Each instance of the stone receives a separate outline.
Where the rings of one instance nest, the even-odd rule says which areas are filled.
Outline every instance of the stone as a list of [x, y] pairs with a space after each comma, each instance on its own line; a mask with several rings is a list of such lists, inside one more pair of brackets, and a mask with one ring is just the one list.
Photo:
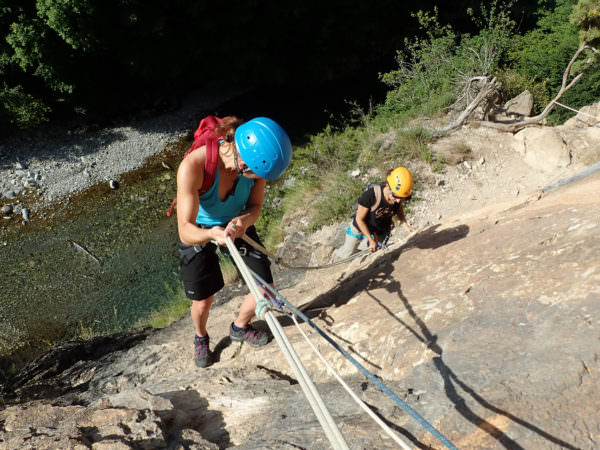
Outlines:
[[562, 127], [567, 130], [572, 130], [578, 128], [598, 127], [598, 125], [600, 122], [600, 102], [594, 103], [596, 104], [581, 107], [576, 115], [565, 122]]
[[506, 102], [504, 106], [505, 112], [507, 115], [527, 117], [531, 115], [533, 109], [534, 101], [533, 96], [528, 90], [522, 91], [522, 93]]
[[514, 137], [516, 150], [523, 155], [524, 161], [532, 167], [544, 171], [551, 171], [557, 168], [569, 166], [570, 160], [570, 155], [566, 145], [558, 132], [551, 128], [525, 128], [517, 133]]

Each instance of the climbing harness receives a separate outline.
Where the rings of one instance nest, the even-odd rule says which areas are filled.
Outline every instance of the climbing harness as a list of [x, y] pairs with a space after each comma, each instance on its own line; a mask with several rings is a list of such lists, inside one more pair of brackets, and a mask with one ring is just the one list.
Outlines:
[[[314, 385], [310, 379], [288, 340], [281, 326], [273, 314], [274, 305], [267, 300], [267, 296], [277, 299], [276, 309], [285, 310], [294, 315], [299, 317], [308, 324], [331, 344], [359, 369], [368, 378], [427, 430], [443, 443], [448, 449], [457, 449], [445, 437], [371, 373], [321, 330], [301, 312], [257, 275], [252, 273], [243, 261], [230, 237], [226, 237], [226, 243], [235, 262], [257, 303], [255, 312], [258, 317], [265, 320], [293, 370], [297, 376], [304, 392], [327, 436], [334, 448], [348, 448], [342, 436], [318, 394]], [[265, 295], [261, 294], [258, 285], [260, 284]]]
[[357, 239], [363, 239], [365, 236], [361, 234], [359, 235], [353, 233], [350, 226], [348, 226], [347, 230], [346, 228], [346, 233], [351, 236], [356, 238]]

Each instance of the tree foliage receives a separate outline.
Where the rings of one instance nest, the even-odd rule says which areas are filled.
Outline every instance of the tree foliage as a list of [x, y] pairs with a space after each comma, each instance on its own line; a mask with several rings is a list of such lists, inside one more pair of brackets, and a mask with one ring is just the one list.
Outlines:
[[[441, 25], [435, 13], [420, 12], [415, 15], [423, 31], [423, 37], [406, 42], [397, 57], [398, 68], [383, 75], [381, 79], [391, 87], [385, 104], [379, 111], [396, 113], [410, 111], [429, 113], [451, 104], [455, 99], [466, 100], [466, 104], [475, 97], [477, 90], [469, 99], [469, 83], [478, 78], [489, 80], [492, 75], [505, 83], [505, 95], [515, 95], [526, 89], [534, 93], [537, 113], [545, 110], [547, 103], [559, 92], [571, 106], [577, 107], [597, 101], [600, 96], [598, 52], [594, 45], [599, 39], [599, 0], [541, 0], [535, 29], [519, 35], [509, 8], [513, 2], [493, 2], [488, 5], [482, 5], [479, 14], [468, 11], [478, 29], [474, 34], [460, 34], [448, 25]], [[553, 112], [550, 121], [561, 121], [571, 114], [563, 110]], [[568, 74], [576, 83], [562, 79], [568, 66]], [[579, 77], [584, 71], [587, 76]], [[570, 60], [577, 54], [575, 61]]]
[[576, 0], [558, 0], [555, 9], [540, 8], [537, 27], [523, 36], [517, 37], [516, 44], [511, 53], [511, 57], [513, 61], [512, 66], [515, 70], [529, 78], [547, 82], [546, 87], [549, 93], [556, 92], [560, 86], [564, 70], [572, 56], [578, 47], [577, 27], [569, 23], [569, 17]]
[[575, 6], [570, 17], [570, 22], [579, 28], [580, 43], [586, 43], [597, 48], [600, 47], [600, 0], [580, 0]]
[[[538, 12], [537, 27], [519, 38], [511, 54], [512, 58], [511, 67], [528, 80], [534, 80], [538, 87], [543, 86], [544, 95], [536, 97], [536, 108], [539, 113], [544, 107], [546, 101], [558, 92], [563, 84], [563, 75], [573, 56], [583, 42], [594, 43], [594, 22], [598, 30], [597, 20], [598, 0], [556, 0], [553, 8], [549, 7], [548, 2], [544, 1]], [[586, 49], [574, 64], [569, 76], [574, 77], [583, 71], [588, 72], [577, 83], [565, 93], [562, 101], [576, 108], [598, 101], [600, 97], [600, 69], [597, 64], [597, 55]], [[571, 113], [564, 110], [555, 110], [549, 119], [555, 123], [570, 117]]]
[[[359, 0], [320, 2], [281, 2], [277, 0], [216, 2], [203, 0], [19, 0], [3, 0], [0, 10], [0, 98], [13, 98], [21, 92], [24, 106], [32, 97], [45, 108], [32, 108], [32, 126], [40, 122], [34, 116], [40, 113], [47, 118], [76, 113], [90, 120], [137, 108], [155, 105], [160, 99], [173, 98], [181, 92], [202, 86], [225, 87], [230, 85], [248, 87], [264, 84], [315, 84], [345, 76], [371, 65], [391, 60], [392, 50], [402, 36], [412, 34], [414, 30], [405, 16], [406, 11], [414, 10], [419, 3], [431, 4], [435, 0], [411, 0], [401, 3], [391, 0], [381, 0], [371, 4]], [[27, 115], [16, 115], [11, 102], [0, 100], [0, 119], [5, 118], [9, 125], [28, 126]]]
[[[480, 0], [460, 0], [451, 3], [432, 0], [379, 0], [375, 2], [352, 0], [320, 2], [267, 0], [261, 1], [234, 0], [225, 2], [198, 0], [3, 0], [0, 8], [0, 100], [0, 127], [36, 125], [41, 118], [52, 118], [76, 115], [86, 120], [94, 120], [143, 107], [153, 107], [165, 99], [173, 100], [181, 93], [200, 87], [251, 87], [277, 84], [313, 86], [368, 70], [374, 75], [380, 70], [390, 70], [395, 50], [400, 47], [404, 37], [416, 35], [417, 26], [409, 12], [422, 8], [427, 10], [439, 3], [440, 17], [451, 19], [460, 29], [471, 26], [464, 23], [464, 9]], [[26, 109], [31, 104], [31, 124], [27, 119], [27, 112], [15, 113], [15, 96], [21, 97], [20, 105]], [[536, 0], [519, 0], [528, 4]]]
[[430, 112], [453, 103], [473, 77], [488, 75], [498, 69], [511, 45], [515, 23], [506, 4], [499, 1], [493, 1], [487, 6], [482, 4], [478, 13], [470, 8], [467, 13], [479, 30], [476, 34], [459, 34], [449, 25], [440, 25], [436, 9], [433, 13], [421, 11], [414, 15], [421, 27], [424, 37], [405, 41], [404, 49], [399, 51], [397, 55], [398, 68], [381, 76], [382, 80], [392, 88], [381, 111], [396, 112], [414, 110], [416, 105], [421, 105], [421, 112]]

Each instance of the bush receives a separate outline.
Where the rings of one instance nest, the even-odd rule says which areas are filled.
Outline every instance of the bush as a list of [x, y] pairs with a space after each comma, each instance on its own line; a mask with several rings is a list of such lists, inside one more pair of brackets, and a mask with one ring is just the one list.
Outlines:
[[468, 9], [468, 13], [480, 31], [475, 35], [465, 34], [459, 35], [448, 25], [440, 25], [437, 18], [437, 10], [432, 14], [420, 11], [415, 15], [426, 37], [405, 42], [405, 50], [399, 51], [397, 57], [398, 68], [381, 76], [382, 81], [392, 87], [380, 112], [385, 113], [399, 113], [411, 111], [420, 114], [428, 114], [451, 105], [473, 77], [490, 75], [501, 66], [512, 43], [515, 24], [510, 17], [510, 11], [498, 1], [494, 1], [488, 6], [482, 5], [480, 17]]
[[0, 124], [9, 124], [21, 128], [27, 128], [39, 126], [42, 123], [48, 121], [48, 115], [51, 110], [42, 101], [23, 91], [22, 87], [7, 88], [6, 83], [0, 93]]

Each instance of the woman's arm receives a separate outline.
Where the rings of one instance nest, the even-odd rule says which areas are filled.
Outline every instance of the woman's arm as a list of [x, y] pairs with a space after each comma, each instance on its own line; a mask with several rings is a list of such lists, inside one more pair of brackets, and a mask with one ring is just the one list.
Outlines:
[[217, 240], [223, 233], [222, 228], [218, 227], [214, 227], [210, 229], [205, 229], [199, 228], [196, 224], [196, 219], [199, 207], [199, 192], [202, 186], [204, 175], [204, 169], [205, 151], [198, 149], [186, 157], [182, 162], [179, 167], [177, 175], [177, 221], [179, 237], [182, 243], [186, 245], [202, 245], [213, 240]]
[[366, 207], [359, 204], [357, 208], [356, 217], [356, 222], [358, 227], [368, 240], [369, 244], [369, 249], [374, 253], [377, 249], [377, 241], [373, 238], [366, 222], [366, 219], [370, 209]]
[[412, 227], [407, 223], [404, 212], [402, 203], [401, 203], [396, 215], [399, 219], [401, 223], [404, 227], [409, 233], [414, 231], [417, 229]]
[[245, 233], [247, 229], [257, 221], [260, 215], [264, 199], [264, 193], [266, 185], [266, 180], [258, 177], [255, 181], [246, 204], [246, 210], [243, 214], [231, 220], [226, 229], [226, 235], [236, 238], [242, 237]]

